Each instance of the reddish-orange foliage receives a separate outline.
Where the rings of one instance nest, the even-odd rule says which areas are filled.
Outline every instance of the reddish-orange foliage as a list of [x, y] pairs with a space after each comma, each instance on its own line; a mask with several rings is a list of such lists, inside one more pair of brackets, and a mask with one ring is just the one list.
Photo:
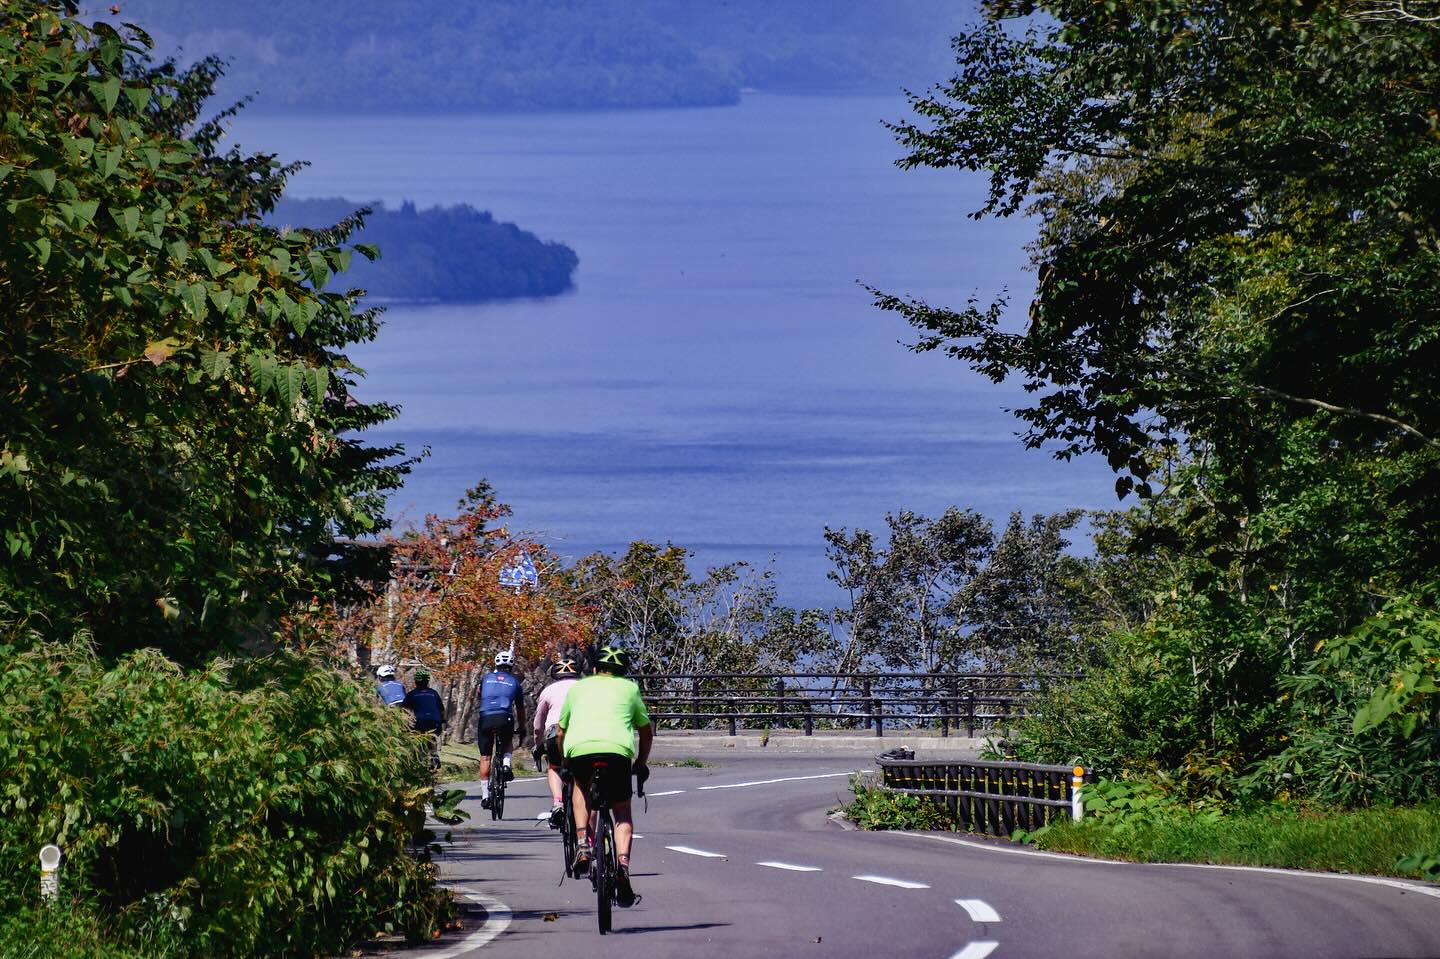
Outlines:
[[[422, 528], [386, 540], [392, 552], [392, 580], [362, 606], [327, 612], [334, 634], [372, 646], [374, 661], [422, 663], [444, 681], [477, 666], [489, 666], [495, 653], [512, 645], [522, 664], [588, 645], [594, 610], [573, 593], [564, 579], [559, 558], [539, 542], [512, 535], [507, 527], [490, 525], [510, 513], [503, 505], [485, 503], [471, 506], [455, 518], [428, 515]], [[499, 570], [517, 560], [522, 549], [528, 552], [540, 575], [539, 587], [518, 592], [499, 585]]]

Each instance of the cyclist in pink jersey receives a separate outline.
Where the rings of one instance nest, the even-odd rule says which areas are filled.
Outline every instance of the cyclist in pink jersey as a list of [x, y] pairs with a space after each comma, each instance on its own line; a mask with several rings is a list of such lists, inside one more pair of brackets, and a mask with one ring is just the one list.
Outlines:
[[549, 669], [553, 682], [539, 695], [535, 710], [533, 726], [535, 748], [537, 759], [542, 750], [548, 760], [547, 779], [552, 796], [553, 808], [547, 816], [553, 826], [558, 826], [563, 812], [561, 777], [559, 773], [562, 757], [556, 740], [558, 719], [570, 688], [575, 685], [578, 675], [575, 659], [562, 656]]

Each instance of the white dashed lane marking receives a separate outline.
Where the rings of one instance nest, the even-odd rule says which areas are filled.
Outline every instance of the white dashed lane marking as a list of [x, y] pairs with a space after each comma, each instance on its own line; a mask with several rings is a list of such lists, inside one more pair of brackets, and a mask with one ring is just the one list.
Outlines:
[[820, 867], [797, 865], [774, 861], [762, 861], [756, 863], [756, 865], [778, 869], [799, 872], [817, 872], [822, 871]]
[[982, 900], [974, 899], [956, 899], [956, 903], [965, 909], [973, 921], [983, 923], [992, 923], [1001, 921], [1001, 917], [991, 906]]
[[952, 955], [951, 959], [983, 959], [991, 954], [998, 945], [998, 941], [972, 941], [959, 951]]
[[647, 797], [657, 797], [674, 795], [684, 793], [686, 790], [680, 789], [678, 790], [674, 790], [650, 793], [646, 793]]
[[707, 858], [716, 858], [723, 859], [728, 858], [725, 854], [706, 851], [686, 846], [675, 846], [671, 845], [664, 848], [677, 852], [690, 855]]
[[926, 889], [930, 888], [927, 884], [874, 875], [864, 874], [850, 877], [853, 879], [901, 888], [906, 889]]

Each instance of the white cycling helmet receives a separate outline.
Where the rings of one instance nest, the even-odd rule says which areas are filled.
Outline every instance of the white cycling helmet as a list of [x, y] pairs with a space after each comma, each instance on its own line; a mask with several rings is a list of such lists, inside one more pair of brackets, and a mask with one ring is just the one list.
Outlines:
[[494, 659], [494, 663], [495, 667], [510, 666], [514, 664], [514, 655], [508, 651], [502, 651], [497, 653]]
[[376, 677], [383, 678], [393, 678], [396, 673], [395, 667], [392, 665], [382, 665], [377, 670]]

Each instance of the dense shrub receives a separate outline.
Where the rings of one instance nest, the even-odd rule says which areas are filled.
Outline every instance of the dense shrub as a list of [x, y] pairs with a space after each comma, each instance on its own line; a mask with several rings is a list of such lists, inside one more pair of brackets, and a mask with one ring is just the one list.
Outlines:
[[955, 830], [956, 824], [943, 807], [927, 799], [893, 791], [873, 780], [862, 776], [852, 776], [851, 787], [855, 795], [855, 800], [843, 808], [845, 818], [868, 830], [905, 829], [934, 830]]
[[425, 859], [424, 808], [432, 790], [424, 752], [397, 712], [378, 709], [370, 691], [343, 674], [298, 657], [277, 656], [186, 672], [153, 650], [133, 653], [107, 668], [84, 642], [40, 646], [10, 657], [0, 678], [0, 764], [7, 772], [0, 790], [0, 913], [11, 914], [35, 903], [38, 883], [37, 850], [50, 841], [65, 849], [64, 890], [94, 903], [121, 942], [137, 936], [182, 942], [182, 955], [211, 957], [332, 954], [380, 928], [424, 935], [443, 917], [432, 866]]

